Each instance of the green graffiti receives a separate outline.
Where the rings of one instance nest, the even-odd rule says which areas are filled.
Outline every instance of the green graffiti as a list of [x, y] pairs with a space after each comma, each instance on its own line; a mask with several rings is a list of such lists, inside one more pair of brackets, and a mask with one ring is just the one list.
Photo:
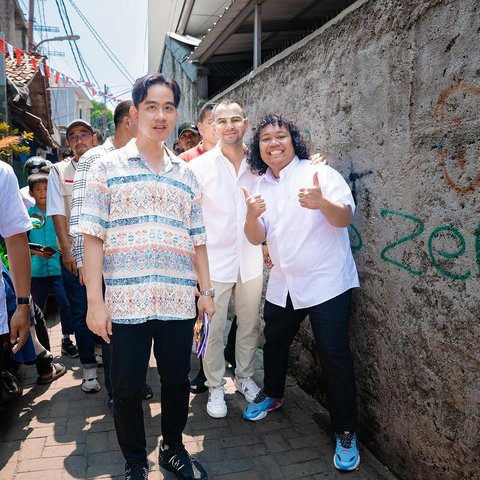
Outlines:
[[384, 248], [381, 253], [381, 258], [387, 262], [397, 266], [405, 270], [411, 274], [415, 276], [419, 276], [424, 272], [412, 268], [387, 256], [386, 253], [390, 250], [403, 243], [413, 239], [419, 236], [423, 233], [424, 229], [424, 223], [418, 218], [400, 211], [397, 211], [385, 209], [381, 211], [381, 216], [385, 217], [389, 215], [399, 216], [400, 217], [411, 221], [415, 223], [416, 227], [415, 231], [411, 234], [403, 237], [389, 245]]
[[[459, 280], [464, 281], [469, 278], [471, 274], [470, 270], [462, 275], [458, 274], [458, 275], [448, 271], [436, 260], [435, 252], [438, 256], [449, 260], [458, 258], [464, 254], [466, 249], [466, 243], [464, 238], [458, 230], [452, 226], [441, 226], [433, 230], [428, 240], [428, 252], [432, 262], [439, 272], [446, 277], [452, 280]], [[458, 240], [460, 244], [459, 250], [455, 252], [448, 252], [434, 249], [433, 242], [436, 236], [442, 232], [448, 232], [454, 235]]]
[[358, 251], [362, 248], [363, 244], [362, 239], [360, 233], [356, 227], [352, 224], [351, 223], [348, 227], [348, 229], [350, 234], [351, 242], [351, 249], [353, 253], [357, 252]]
[[479, 276], [480, 274], [480, 223], [477, 227], [475, 234], [475, 244], [476, 262]]
[[308, 128], [304, 128], [303, 130], [303, 134], [304, 133], [307, 138], [308, 136], [308, 140], [311, 141], [312, 137], [311, 132]]

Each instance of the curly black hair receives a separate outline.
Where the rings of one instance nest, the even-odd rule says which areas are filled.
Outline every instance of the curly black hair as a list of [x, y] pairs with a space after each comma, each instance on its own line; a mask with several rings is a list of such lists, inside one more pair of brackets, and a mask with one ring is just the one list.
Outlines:
[[268, 114], [263, 116], [257, 124], [252, 130], [253, 134], [249, 144], [247, 156], [247, 162], [249, 165], [252, 172], [261, 175], [265, 173], [268, 168], [268, 166], [261, 158], [259, 146], [259, 141], [261, 130], [270, 125], [285, 127], [290, 132], [295, 153], [300, 159], [309, 159], [309, 150], [306, 142], [296, 125], [288, 119], [278, 114]]

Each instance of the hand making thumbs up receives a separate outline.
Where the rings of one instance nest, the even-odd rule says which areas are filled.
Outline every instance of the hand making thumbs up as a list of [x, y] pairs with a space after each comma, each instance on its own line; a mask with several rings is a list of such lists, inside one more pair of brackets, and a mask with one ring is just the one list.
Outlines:
[[247, 206], [247, 217], [253, 218], [257, 218], [261, 216], [266, 210], [266, 205], [264, 200], [260, 194], [251, 195], [248, 189], [242, 186], [242, 188]]
[[298, 194], [300, 205], [305, 208], [312, 209], [319, 209], [321, 206], [324, 199], [318, 178], [318, 172], [315, 172], [313, 176], [313, 186], [301, 187]]

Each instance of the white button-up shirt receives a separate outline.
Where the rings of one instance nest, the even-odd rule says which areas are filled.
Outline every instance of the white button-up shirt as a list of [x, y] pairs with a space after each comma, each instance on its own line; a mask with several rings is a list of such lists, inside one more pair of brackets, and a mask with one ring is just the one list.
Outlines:
[[263, 270], [261, 247], [250, 244], [244, 233], [244, 225], [246, 213], [246, 206], [244, 194], [241, 187], [245, 185], [252, 193], [259, 178], [250, 171], [244, 157], [237, 175], [234, 165], [222, 154], [220, 147], [216, 147], [189, 162], [187, 167], [193, 170], [199, 181], [201, 192], [201, 202], [207, 235], [207, 247], [211, 280], [219, 282], [236, 283], [239, 277], [242, 282], [248, 281], [262, 274]]
[[[12, 168], [6, 163], [0, 160], [0, 208], [1, 212], [0, 219], [0, 235], [5, 238], [21, 233], [26, 232], [31, 229], [31, 221], [21, 197], [18, 182]], [[2, 274], [0, 269], [0, 335], [9, 332], [8, 326], [5, 289]]]
[[285, 307], [288, 293], [295, 309], [305, 308], [320, 304], [339, 295], [349, 289], [359, 286], [358, 275], [351, 251], [347, 228], [337, 228], [331, 225], [320, 211], [301, 207], [298, 197], [300, 187], [313, 186], [313, 174], [318, 171], [319, 182], [323, 195], [330, 199], [350, 206], [355, 212], [355, 204], [349, 187], [341, 175], [329, 166], [319, 165], [311, 165], [308, 160], [300, 160], [296, 157], [280, 173], [280, 178], [276, 179], [269, 169], [257, 185], [257, 192], [261, 194], [266, 203], [266, 210], [260, 219], [265, 228], [269, 254], [274, 265], [270, 273], [266, 296], [268, 302]]

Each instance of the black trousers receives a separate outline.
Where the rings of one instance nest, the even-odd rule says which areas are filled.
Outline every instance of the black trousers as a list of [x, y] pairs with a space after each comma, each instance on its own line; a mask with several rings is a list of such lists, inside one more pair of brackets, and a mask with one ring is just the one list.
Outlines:
[[127, 463], [147, 463], [146, 443], [141, 392], [145, 383], [152, 343], [161, 383], [161, 429], [164, 442], [170, 446], [182, 445], [182, 434], [187, 421], [189, 402], [189, 381], [190, 361], [194, 319], [165, 321], [153, 320], [140, 324], [113, 324], [112, 328], [110, 373], [114, 400], [114, 422], [120, 447]]
[[283, 398], [288, 367], [289, 349], [299, 329], [301, 323], [308, 315], [310, 320], [325, 381], [328, 405], [333, 429], [337, 432], [350, 431], [356, 431], [356, 388], [351, 354], [349, 344], [349, 323], [351, 307], [351, 289], [321, 304], [304, 309], [294, 310], [290, 297], [287, 297], [287, 303], [285, 308], [278, 306], [266, 301], [264, 312], [265, 327], [264, 332], [266, 342], [264, 346], [264, 389], [268, 396]]

